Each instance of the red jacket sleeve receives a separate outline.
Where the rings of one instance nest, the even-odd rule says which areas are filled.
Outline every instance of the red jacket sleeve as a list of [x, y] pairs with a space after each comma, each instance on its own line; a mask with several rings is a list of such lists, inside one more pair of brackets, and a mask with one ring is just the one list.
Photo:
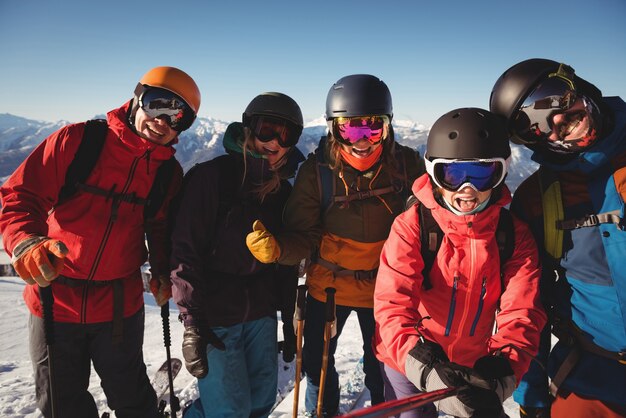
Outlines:
[[376, 351], [379, 359], [403, 373], [407, 353], [414, 347], [418, 340], [418, 336], [412, 325], [417, 324], [421, 317], [417, 310], [419, 303], [419, 290], [422, 285], [422, 272], [424, 265], [421, 254], [421, 250], [419, 226], [415, 216], [417, 205], [413, 209], [398, 216], [393, 223], [389, 236], [382, 250], [379, 269], [377, 276], [374, 294], [374, 312], [377, 328], [377, 334], [375, 338]]
[[57, 200], [60, 189], [64, 185], [66, 172], [75, 155], [83, 135], [84, 124], [76, 124], [64, 127], [54, 133], [47, 138], [38, 146], [32, 152], [0, 188], [0, 201], [2, 205], [2, 211], [0, 217], [0, 232], [3, 237], [5, 249], [10, 256], [15, 246], [27, 237], [32, 235], [47, 236], [48, 228], [46, 222], [49, 212]]
[[503, 353], [508, 357], [519, 381], [528, 368], [531, 360], [537, 353], [541, 331], [546, 324], [547, 318], [539, 297], [539, 280], [541, 272], [536, 243], [527, 225], [515, 218], [515, 247], [514, 252], [504, 267], [504, 287], [500, 302], [500, 311], [496, 317], [497, 331], [489, 341], [489, 350], [494, 351], [504, 347]]

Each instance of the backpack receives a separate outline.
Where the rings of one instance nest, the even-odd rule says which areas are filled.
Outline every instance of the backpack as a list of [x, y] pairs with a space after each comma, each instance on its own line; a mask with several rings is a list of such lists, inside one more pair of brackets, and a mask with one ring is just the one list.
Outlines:
[[404, 200], [408, 197], [410, 188], [408, 184], [408, 179], [404, 155], [399, 148], [395, 148], [395, 157], [400, 171], [404, 174], [403, 179], [394, 179], [393, 184], [388, 186], [365, 191], [355, 192], [348, 195], [336, 195], [336, 190], [333, 171], [326, 160], [325, 149], [326, 137], [322, 137], [319, 142], [318, 146], [314, 152], [317, 163], [317, 174], [318, 188], [320, 192], [321, 212], [324, 216], [334, 204], [340, 202], [349, 202], [355, 200], [361, 200], [390, 193], [398, 193], [402, 195]]
[[84, 184], [97, 162], [102, 151], [108, 130], [107, 120], [101, 119], [94, 119], [86, 122], [83, 137], [76, 153], [66, 172], [65, 181], [59, 193], [56, 206], [65, 203], [80, 190], [91, 193], [117, 198], [127, 202], [144, 206], [144, 219], [153, 218], [161, 207], [165, 199], [176, 165], [176, 159], [172, 157], [161, 164], [157, 171], [155, 178], [147, 198], [143, 199], [132, 195], [124, 195], [110, 192]]
[[[422, 271], [423, 281], [422, 286], [424, 290], [428, 290], [432, 288], [432, 284], [429, 278], [429, 274], [435, 260], [443, 239], [444, 234], [441, 228], [432, 215], [431, 210], [422, 204], [419, 204], [418, 211], [420, 226], [421, 253], [424, 263], [424, 267]], [[515, 239], [514, 228], [512, 216], [507, 208], [501, 208], [495, 234], [499, 252], [501, 287], [503, 290], [504, 286], [503, 268], [505, 264], [511, 257], [514, 251]], [[417, 198], [412, 194], [408, 199], [406, 205], [407, 209], [418, 203]]]

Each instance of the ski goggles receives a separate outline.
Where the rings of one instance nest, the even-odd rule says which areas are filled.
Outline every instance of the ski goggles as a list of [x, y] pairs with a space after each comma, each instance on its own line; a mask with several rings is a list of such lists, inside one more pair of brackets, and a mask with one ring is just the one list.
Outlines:
[[254, 115], [250, 117], [249, 126], [256, 138], [262, 142], [269, 142], [275, 139], [281, 147], [286, 148], [296, 145], [302, 133], [303, 127], [293, 122], [282, 118], [264, 115]]
[[176, 131], [181, 132], [189, 128], [196, 118], [196, 114], [188, 104], [180, 97], [171, 91], [160, 88], [145, 86], [145, 89], [139, 97], [139, 103], [141, 108], [149, 118], [160, 118], [166, 122], [170, 127]]
[[494, 188], [501, 184], [505, 177], [507, 172], [508, 160], [501, 158], [466, 160], [461, 160], [437, 158], [433, 160], [425, 159], [425, 163], [427, 172], [436, 185], [450, 191], [456, 191], [468, 185], [478, 191], [483, 192]]
[[380, 143], [383, 139], [384, 131], [384, 127], [390, 124], [390, 118], [386, 115], [377, 115], [373, 116], [339, 117], [332, 119], [332, 132], [334, 137], [340, 142], [346, 145], [353, 145], [364, 138], [373, 145]]
[[555, 114], [567, 112], [581, 96], [577, 94], [576, 87], [574, 83], [574, 69], [562, 63], [557, 72], [549, 74], [547, 79], [540, 83], [524, 101], [515, 115], [513, 122], [513, 128], [516, 139], [526, 144], [530, 144], [545, 140], [552, 133], [553, 127], [552, 118]]

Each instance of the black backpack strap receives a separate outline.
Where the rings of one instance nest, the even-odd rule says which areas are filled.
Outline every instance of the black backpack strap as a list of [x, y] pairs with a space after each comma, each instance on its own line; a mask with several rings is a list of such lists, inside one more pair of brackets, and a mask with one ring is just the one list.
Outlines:
[[84, 183], [97, 162], [104, 145], [108, 129], [107, 121], [103, 119], [90, 120], [85, 123], [84, 134], [78, 149], [66, 173], [65, 182], [59, 193], [57, 201], [57, 205], [67, 200], [78, 191], [78, 185]]
[[503, 266], [511, 257], [513, 253], [515, 244], [515, 236], [513, 220], [512, 216], [509, 210], [503, 207], [501, 208], [498, 222], [496, 230], [496, 241], [497, 241], [500, 258], [501, 271]]
[[177, 162], [175, 158], [172, 157], [162, 163], [157, 170], [153, 184], [148, 195], [148, 201], [144, 209], [144, 219], [149, 219], [154, 218], [163, 204], [167, 195]]
[[418, 211], [420, 227], [421, 253], [424, 263], [424, 267], [422, 271], [423, 281], [422, 286], [424, 290], [428, 290], [432, 288], [432, 284], [429, 277], [430, 271], [433, 265], [443, 238], [443, 232], [433, 217], [430, 209], [426, 208], [423, 204], [419, 204]]

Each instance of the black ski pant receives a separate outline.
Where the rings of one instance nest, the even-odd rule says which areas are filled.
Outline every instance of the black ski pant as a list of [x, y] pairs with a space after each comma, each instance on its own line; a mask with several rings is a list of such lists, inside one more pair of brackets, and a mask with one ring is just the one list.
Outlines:
[[[335, 354], [338, 340], [352, 311], [356, 312], [363, 341], [363, 368], [365, 375], [364, 383], [370, 392], [372, 404], [384, 403], [384, 385], [380, 368], [380, 362], [376, 359], [372, 346], [372, 340], [375, 329], [375, 322], [372, 308], [365, 308], [336, 305], [337, 335], [330, 340], [327, 372], [325, 384], [323, 406], [328, 415], [333, 416], [338, 410], [340, 398], [339, 377], [335, 365]], [[305, 398], [305, 406], [308, 412], [316, 409], [317, 400], [321, 376], [321, 368], [323, 353], [325, 318], [325, 303], [318, 301], [309, 295], [307, 298], [306, 315], [304, 330], [303, 363], [302, 368], [307, 377], [307, 388]]]
[[[156, 394], [147, 375], [142, 351], [144, 331], [144, 309], [123, 320], [123, 340], [119, 343], [113, 344], [112, 332], [113, 322], [85, 324], [54, 322], [54, 342], [52, 354], [53, 364], [56, 417], [98, 418], [99, 414], [94, 399], [88, 391], [91, 367], [91, 362], [101, 381], [101, 385], [106, 396], [109, 408], [114, 410], [117, 418], [158, 417]], [[50, 392], [48, 359], [43, 319], [31, 314], [29, 321], [30, 351], [35, 377], [37, 406], [46, 418], [52, 416]]]

